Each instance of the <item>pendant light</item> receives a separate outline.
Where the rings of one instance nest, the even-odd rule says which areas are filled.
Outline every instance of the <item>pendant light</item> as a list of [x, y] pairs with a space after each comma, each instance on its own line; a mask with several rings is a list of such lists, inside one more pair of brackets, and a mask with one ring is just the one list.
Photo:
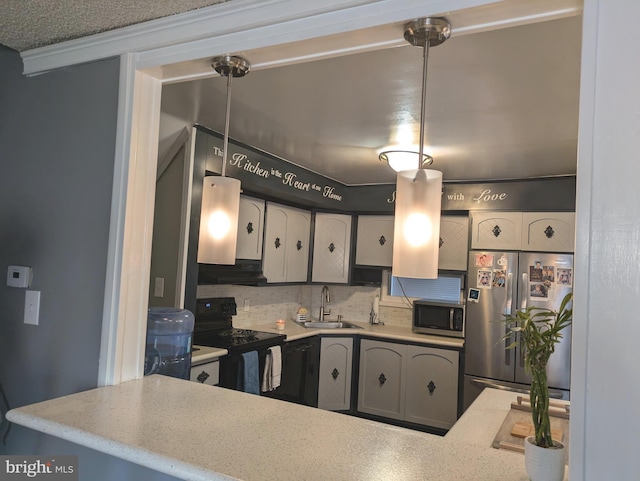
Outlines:
[[212, 59], [212, 67], [222, 76], [227, 78], [227, 90], [225, 124], [222, 167], [220, 176], [205, 176], [203, 183], [197, 263], [235, 265], [241, 181], [237, 179], [225, 176], [227, 162], [231, 93], [231, 82], [233, 77], [242, 77], [250, 71], [250, 65], [246, 60], [237, 56], [223, 56]]
[[450, 36], [450, 24], [443, 18], [423, 18], [411, 22], [405, 25], [404, 37], [411, 45], [423, 47], [423, 68], [419, 150], [414, 154], [413, 169], [400, 171], [397, 176], [394, 226], [394, 237], [392, 275], [397, 277], [420, 278], [430, 279], [438, 277], [438, 266], [440, 218], [442, 187], [442, 172], [423, 168], [430, 162], [418, 161], [424, 149], [426, 104], [427, 71], [429, 47], [440, 45]]

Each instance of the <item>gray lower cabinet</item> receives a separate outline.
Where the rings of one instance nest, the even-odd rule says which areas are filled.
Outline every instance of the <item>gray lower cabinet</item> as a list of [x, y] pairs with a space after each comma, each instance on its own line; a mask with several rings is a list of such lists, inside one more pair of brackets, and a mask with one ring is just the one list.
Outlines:
[[458, 377], [459, 355], [457, 351], [423, 346], [409, 345], [407, 349], [407, 366], [406, 387], [405, 420], [414, 423], [445, 429], [449, 429], [457, 421], [458, 401]]
[[318, 408], [335, 411], [345, 411], [351, 409], [351, 394], [353, 347], [353, 338], [326, 337], [321, 339], [320, 361], [318, 391]]
[[213, 386], [219, 384], [219, 362], [216, 358], [216, 360], [191, 367], [190, 374], [190, 381], [199, 382], [204, 384]]
[[406, 378], [405, 359], [406, 345], [363, 339], [360, 345], [359, 384], [358, 389], [358, 411], [397, 420], [404, 420], [405, 398], [405, 382]]
[[458, 395], [459, 352], [454, 350], [418, 345], [408, 345], [364, 339], [361, 341], [360, 354], [358, 402], [357, 410], [361, 412], [398, 420], [444, 429], [448, 429], [457, 421]]

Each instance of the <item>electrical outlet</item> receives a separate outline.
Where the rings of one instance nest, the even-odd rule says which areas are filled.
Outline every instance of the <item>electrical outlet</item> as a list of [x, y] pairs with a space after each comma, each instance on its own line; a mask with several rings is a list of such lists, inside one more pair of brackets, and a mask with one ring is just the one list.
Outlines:
[[39, 323], [39, 313], [40, 295], [40, 291], [25, 290], [25, 299], [24, 322], [25, 324], [38, 325]]
[[244, 302], [244, 311], [249, 311], [250, 307], [250, 303], [249, 299], [245, 299]]

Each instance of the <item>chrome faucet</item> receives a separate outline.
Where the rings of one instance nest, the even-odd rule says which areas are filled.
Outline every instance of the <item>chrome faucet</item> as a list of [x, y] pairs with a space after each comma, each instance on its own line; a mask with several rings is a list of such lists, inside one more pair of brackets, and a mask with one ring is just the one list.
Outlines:
[[325, 303], [330, 303], [330, 293], [329, 289], [327, 285], [322, 287], [321, 296], [321, 302], [319, 314], [319, 321], [323, 322], [325, 320], [325, 316], [329, 315], [331, 311], [330, 309], [325, 309]]

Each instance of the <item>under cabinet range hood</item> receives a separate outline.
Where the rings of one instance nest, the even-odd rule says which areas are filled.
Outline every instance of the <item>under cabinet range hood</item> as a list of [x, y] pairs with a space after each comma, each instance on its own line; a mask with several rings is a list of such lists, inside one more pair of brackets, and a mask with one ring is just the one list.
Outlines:
[[198, 264], [198, 284], [226, 284], [256, 286], [266, 286], [267, 280], [262, 271], [261, 261], [255, 260], [237, 260], [235, 265], [203, 264]]

